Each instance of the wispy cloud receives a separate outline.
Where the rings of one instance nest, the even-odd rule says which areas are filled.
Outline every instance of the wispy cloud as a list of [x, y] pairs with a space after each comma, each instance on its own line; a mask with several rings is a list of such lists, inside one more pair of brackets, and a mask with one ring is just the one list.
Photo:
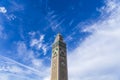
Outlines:
[[[9, 4], [9, 5], [5, 7], [3, 6], [0, 7], [0, 13], [1, 13], [5, 14], [2, 16], [4, 16], [10, 21], [11, 21], [17, 18], [19, 18], [21, 17], [17, 17], [15, 14], [15, 12], [23, 11], [24, 9], [24, 5], [19, 3], [16, 1], [7, 1], [5, 2]], [[4, 2], [3, 1], [3, 3], [4, 3]], [[4, 18], [3, 19], [4, 21]]]
[[40, 35], [40, 37], [37, 41], [37, 39], [32, 39], [30, 46], [33, 47], [33, 46], [37, 46], [38, 50], [39, 49], [42, 47], [42, 43], [44, 39], [44, 35]]
[[7, 34], [4, 32], [4, 28], [0, 25], [0, 38], [2, 39], [6, 39], [7, 38]]
[[34, 32], [30, 32], [28, 33], [31, 37], [32, 39], [36, 34], [36, 32], [32, 31]]
[[[88, 27], [85, 31], [88, 31], [92, 32], [92, 35], [87, 38], [82, 44], [80, 42], [80, 44], [72, 53], [71, 51], [68, 57], [69, 78], [69, 80], [119, 80], [120, 78], [119, 73], [120, 75], [120, 53], [119, 47], [120, 49], [120, 36], [119, 38], [120, 32], [120, 14], [120, 6], [119, 8], [120, 2], [116, 0], [107, 0], [106, 3], [106, 7], [103, 7], [105, 8], [101, 10], [103, 14], [101, 16], [102, 18], [97, 22], [89, 26]], [[107, 14], [107, 18], [106, 16]]]
[[9, 14], [5, 15], [8, 20], [11, 21], [16, 19], [16, 16], [13, 14], [7, 15]]
[[[44, 44], [44, 36], [46, 35], [40, 35], [39, 39], [35, 38], [31, 38], [30, 45], [31, 47], [37, 49], [38, 50], [42, 50], [45, 56], [47, 51], [47, 46], [48, 45]], [[31, 32], [33, 33], [29, 33], [33, 36], [31, 37], [35, 36], [35, 33]]]
[[[37, 58], [40, 56], [40, 53], [37, 53], [31, 49], [28, 49], [26, 45], [24, 42], [19, 42], [17, 43], [17, 53], [19, 54], [17, 56], [18, 56], [18, 58], [20, 58], [21, 59], [22, 58], [22, 60], [21, 60], [24, 63], [32, 67], [37, 69], [37, 70], [42, 72], [41, 75], [47, 75], [43, 73], [43, 71], [47, 72], [48, 70], [47, 66], [44, 65], [44, 59]], [[45, 68], [46, 70], [44, 70]], [[42, 73], [43, 73], [43, 74]]]
[[9, 12], [22, 11], [24, 10], [24, 5], [19, 3], [16, 1], [7, 1], [11, 4]]
[[46, 18], [47, 19], [49, 23], [49, 27], [54, 31], [62, 31], [64, 29], [61, 28], [61, 24], [64, 24], [62, 23], [66, 20], [65, 19], [61, 19], [61, 17], [65, 16], [63, 15], [58, 15], [54, 13], [56, 12], [52, 11], [49, 11]]
[[[17, 45], [17, 49], [18, 57], [23, 59], [20, 61], [24, 62], [28, 61], [27, 62], [32, 64], [29, 66], [31, 66], [35, 67], [39, 69], [38, 67], [40, 67], [42, 63], [42, 60], [41, 59], [37, 59], [35, 56], [35, 54], [33, 50], [27, 48], [26, 44], [23, 42], [18, 42]], [[38, 60], [39, 64], [40, 65], [36, 65]], [[27, 64], [27, 63], [26, 62], [26, 64]]]

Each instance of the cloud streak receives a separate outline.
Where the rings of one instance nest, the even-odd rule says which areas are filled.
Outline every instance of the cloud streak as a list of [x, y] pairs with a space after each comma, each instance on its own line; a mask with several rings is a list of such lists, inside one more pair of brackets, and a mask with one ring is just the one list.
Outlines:
[[[42, 78], [41, 73], [40, 71], [28, 66], [22, 64], [13, 60], [6, 57], [0, 55], [0, 75], [2, 75], [4, 76], [0, 76], [0, 79], [5, 80], [9, 80], [14, 78], [14, 79], [18, 80], [22, 79], [23, 80], [30, 80], [28, 79], [32, 80], [41, 79]], [[31, 79], [32, 74], [33, 76]]]

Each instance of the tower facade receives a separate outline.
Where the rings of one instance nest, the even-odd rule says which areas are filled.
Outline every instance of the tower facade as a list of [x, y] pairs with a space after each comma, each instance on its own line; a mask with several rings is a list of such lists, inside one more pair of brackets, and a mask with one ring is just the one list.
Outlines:
[[63, 42], [63, 37], [59, 34], [57, 34], [57, 35], [54, 42], [52, 46], [52, 51], [51, 66], [51, 80], [68, 80], [68, 76], [67, 65], [67, 56], [66, 45], [64, 41]]

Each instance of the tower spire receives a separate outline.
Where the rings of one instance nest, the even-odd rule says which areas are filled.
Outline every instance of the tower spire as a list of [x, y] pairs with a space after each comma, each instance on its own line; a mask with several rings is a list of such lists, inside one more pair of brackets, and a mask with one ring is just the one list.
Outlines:
[[61, 34], [59, 33], [58, 33], [55, 39], [54, 43], [59, 41], [63, 42], [63, 38]]

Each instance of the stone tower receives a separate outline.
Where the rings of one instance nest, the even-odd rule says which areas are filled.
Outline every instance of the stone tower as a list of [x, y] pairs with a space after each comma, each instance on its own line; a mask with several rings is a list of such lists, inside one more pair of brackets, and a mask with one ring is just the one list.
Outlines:
[[66, 45], [63, 40], [63, 37], [59, 34], [57, 34], [57, 35], [54, 42], [52, 46], [52, 52], [51, 67], [51, 80], [68, 80], [68, 74], [67, 71], [68, 73], [67, 68], [67, 56]]

